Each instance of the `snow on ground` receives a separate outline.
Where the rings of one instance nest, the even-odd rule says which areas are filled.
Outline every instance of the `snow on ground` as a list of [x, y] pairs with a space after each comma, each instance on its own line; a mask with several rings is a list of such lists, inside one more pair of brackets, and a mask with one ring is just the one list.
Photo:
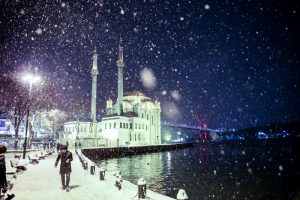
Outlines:
[[[54, 165], [57, 154], [48, 157], [44, 160], [41, 160], [38, 165], [27, 164], [27, 170], [20, 174], [17, 174], [17, 179], [12, 189], [9, 194], [13, 193], [17, 196], [13, 200], [30, 200], [34, 199], [43, 200], [121, 200], [129, 200], [138, 199], [137, 192], [137, 186], [123, 179], [122, 189], [120, 191], [114, 186], [115, 180], [115, 176], [106, 173], [106, 180], [102, 181], [99, 180], [99, 169], [96, 168], [96, 172], [95, 175], [90, 175], [90, 170], [84, 170], [75, 152], [73, 151], [73, 157], [71, 178], [70, 185], [70, 192], [61, 189], [61, 184], [59, 172], [59, 166], [54, 169]], [[147, 199], [154, 200], [172, 200], [172, 198], [161, 195], [148, 190], [147, 191]], [[8, 166], [9, 162], [7, 157], [6, 162]]]

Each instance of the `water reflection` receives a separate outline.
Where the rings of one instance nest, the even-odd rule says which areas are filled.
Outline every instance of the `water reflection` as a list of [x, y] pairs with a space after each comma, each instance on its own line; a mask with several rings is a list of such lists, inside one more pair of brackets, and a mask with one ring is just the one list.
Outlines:
[[207, 144], [192, 148], [176, 150], [168, 152], [154, 153], [144, 155], [99, 161], [99, 166], [104, 165], [109, 171], [118, 170], [122, 172], [124, 178], [134, 183], [142, 176], [147, 180], [147, 185], [153, 190], [169, 196], [174, 197], [180, 188], [185, 189], [190, 198], [189, 199], [259, 199], [293, 199], [300, 198], [300, 167], [298, 154], [296, 152], [300, 149], [295, 149], [293, 145], [286, 144], [282, 145], [270, 145], [216, 146]]

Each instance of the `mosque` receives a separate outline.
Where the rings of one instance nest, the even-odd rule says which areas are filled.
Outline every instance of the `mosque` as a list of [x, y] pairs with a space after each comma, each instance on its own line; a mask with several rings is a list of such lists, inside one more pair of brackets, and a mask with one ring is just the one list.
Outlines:
[[64, 130], [60, 137], [59, 142], [63, 143], [67, 141], [72, 146], [79, 143], [86, 147], [115, 147], [138, 146], [144, 146], [157, 145], [161, 144], [161, 135], [160, 112], [161, 114], [160, 102], [156, 101], [153, 102], [150, 98], [145, 96], [143, 93], [135, 91], [127, 92], [123, 93], [123, 71], [125, 66], [123, 52], [123, 48], [120, 43], [119, 47], [118, 58], [116, 64], [118, 71], [118, 89], [117, 98], [115, 103], [110, 99], [107, 100], [106, 107], [106, 115], [101, 121], [97, 121], [96, 116], [97, 86], [98, 67], [97, 64], [98, 55], [95, 49], [94, 51], [93, 58], [93, 63], [91, 72], [92, 78], [91, 113], [91, 117], [90, 121], [72, 121], [64, 123]]

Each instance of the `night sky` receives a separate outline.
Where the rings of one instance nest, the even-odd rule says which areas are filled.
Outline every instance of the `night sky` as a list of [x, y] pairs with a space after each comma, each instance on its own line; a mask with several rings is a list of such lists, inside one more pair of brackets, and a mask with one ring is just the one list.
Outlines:
[[124, 91], [138, 90], [150, 97], [161, 102], [163, 120], [168, 121], [195, 124], [200, 120], [206, 121], [209, 127], [241, 128], [273, 122], [285, 122], [299, 120], [299, 70], [300, 3], [296, 1], [261, 0], [235, 1], [231, 0], [211, 1], [183, 1], [135, 0], [127, 1], [85, 0], [79, 1], [43, 0], [37, 1], [15, 0], [0, 0], [0, 68], [3, 74], [6, 65], [13, 66], [21, 72], [27, 69], [29, 65], [37, 67], [39, 75], [49, 78], [56, 87], [59, 107], [79, 101], [90, 103], [91, 83], [92, 51], [96, 47], [99, 53], [98, 66], [99, 67], [97, 110], [103, 117], [106, 101], [110, 96], [115, 103], [117, 92], [117, 69], [116, 62], [120, 37], [122, 38], [125, 54], [124, 83]]

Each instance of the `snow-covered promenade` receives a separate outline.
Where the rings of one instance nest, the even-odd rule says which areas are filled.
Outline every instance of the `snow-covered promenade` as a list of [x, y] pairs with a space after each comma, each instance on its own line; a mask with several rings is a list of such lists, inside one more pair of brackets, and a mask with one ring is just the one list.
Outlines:
[[[115, 200], [129, 200], [138, 199], [137, 192], [137, 186], [123, 179], [122, 188], [120, 191], [114, 186], [115, 182], [115, 177], [107, 173], [104, 181], [99, 180], [99, 170], [96, 166], [96, 171], [95, 175], [90, 175], [90, 170], [84, 170], [77, 156], [74, 151], [72, 151], [73, 155], [72, 169], [70, 185], [71, 188], [69, 192], [61, 189], [61, 184], [59, 172], [59, 167], [54, 168], [54, 165], [57, 154], [51, 155], [44, 160], [40, 160], [39, 164], [35, 165], [31, 164], [26, 165], [27, 169], [23, 173], [17, 174], [17, 178], [12, 189], [9, 193], [14, 193], [16, 197], [13, 200], [30, 200], [34, 199], [41, 200]], [[173, 199], [147, 190], [146, 198], [153, 200], [171, 200]], [[7, 166], [9, 163], [9, 155], [6, 160]]]

